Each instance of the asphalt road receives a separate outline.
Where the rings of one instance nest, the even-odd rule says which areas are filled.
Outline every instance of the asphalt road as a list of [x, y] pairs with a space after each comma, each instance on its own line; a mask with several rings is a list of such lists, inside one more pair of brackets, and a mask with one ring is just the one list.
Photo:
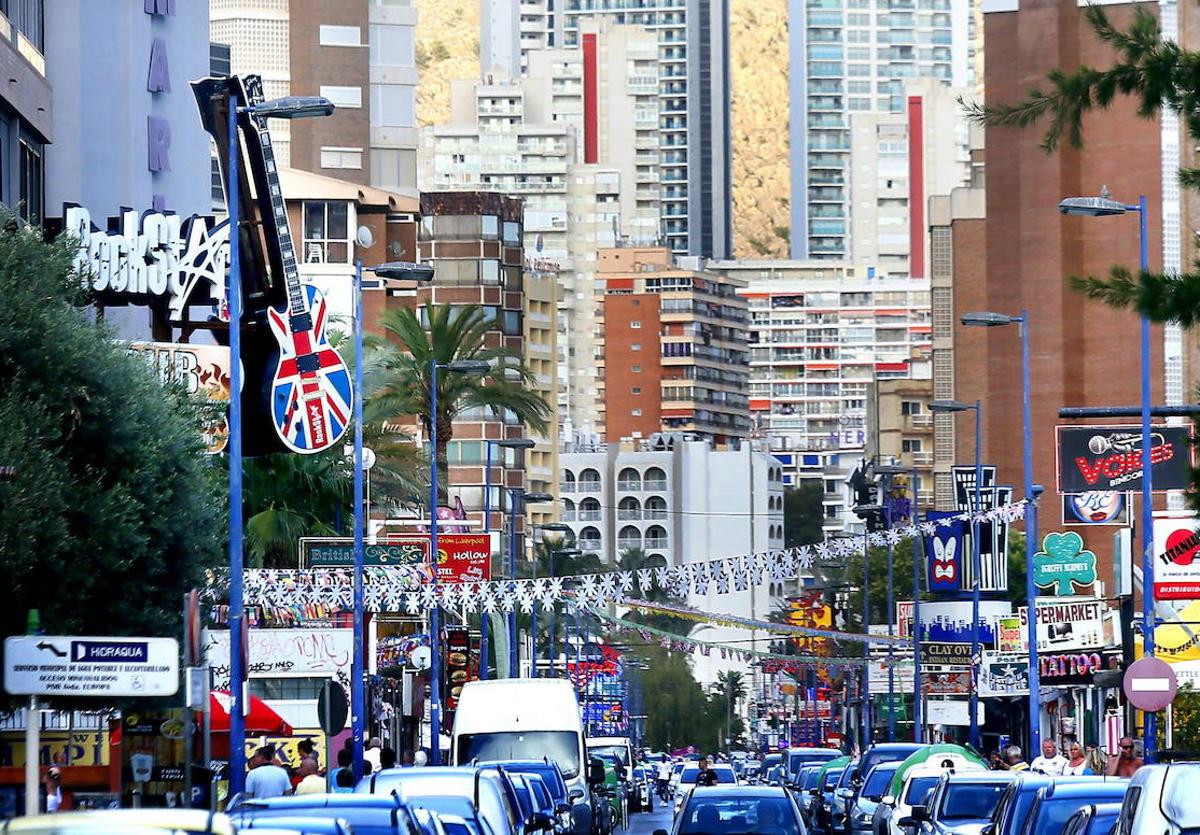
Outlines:
[[670, 804], [663, 805], [656, 797], [654, 813], [635, 813], [630, 816], [630, 824], [628, 835], [652, 835], [655, 830], [662, 829], [670, 832], [672, 823], [672, 813]]

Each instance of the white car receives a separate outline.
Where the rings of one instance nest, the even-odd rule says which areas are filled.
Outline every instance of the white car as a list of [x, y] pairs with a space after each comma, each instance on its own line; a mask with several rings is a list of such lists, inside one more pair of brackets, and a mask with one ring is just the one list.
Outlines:
[[[674, 795], [674, 813], [678, 814], [684, 803], [688, 794], [695, 785], [699, 774], [699, 766], [697, 761], [696, 763], [686, 763], [680, 774]], [[715, 763], [708, 767], [716, 773], [719, 785], [737, 785], [737, 777], [731, 766], [724, 763]]]
[[[926, 765], [910, 768], [905, 777], [899, 797], [885, 796], [879, 805], [879, 815], [887, 817], [887, 830], [890, 835], [912, 835], [897, 824], [900, 819], [910, 816], [913, 806], [924, 805], [927, 797], [946, 771], [943, 767]], [[890, 815], [884, 810], [890, 808]]]
[[1178, 835], [1185, 832], [1195, 832], [1200, 826], [1200, 798], [1197, 794], [1197, 788], [1200, 784], [1200, 762], [1144, 765], [1133, 775], [1127, 788], [1116, 830], [1124, 835]]

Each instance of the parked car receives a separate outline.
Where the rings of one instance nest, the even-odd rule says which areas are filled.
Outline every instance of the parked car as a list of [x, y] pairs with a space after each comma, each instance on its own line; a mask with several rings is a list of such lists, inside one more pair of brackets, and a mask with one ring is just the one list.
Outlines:
[[796, 775], [803, 766], [814, 764], [823, 764], [843, 756], [840, 750], [833, 748], [789, 748], [786, 753], [788, 783], [793, 787], [797, 786]]
[[631, 811], [648, 812], [653, 812], [654, 785], [655, 779], [652, 769], [645, 766], [635, 766], [633, 773], [633, 786], [630, 795]]
[[847, 817], [848, 831], [854, 833], [871, 833], [873, 829], [872, 825], [876, 806], [888, 795], [888, 789], [893, 775], [902, 761], [891, 761], [877, 764], [866, 775], [860, 788], [851, 799], [849, 812]]
[[[671, 835], [712, 835], [716, 833], [757, 833], [761, 835], [807, 835], [807, 830], [791, 792], [782, 787], [769, 787], [727, 786], [697, 787], [689, 793], [685, 804], [675, 817]], [[668, 835], [667, 829], [654, 830], [653, 835]]]
[[806, 823], [811, 828], [814, 824], [813, 816], [817, 805], [817, 796], [819, 792], [812, 791], [817, 787], [822, 767], [817, 765], [809, 765], [802, 768], [798, 776], [797, 801]]
[[474, 806], [480, 817], [486, 820], [496, 835], [524, 835], [528, 822], [521, 817], [515, 794], [507, 777], [497, 768], [485, 766], [459, 767], [395, 768], [375, 772], [361, 779], [355, 788], [355, 796], [366, 794], [390, 797], [394, 792], [409, 804], [426, 808], [436, 808], [429, 798], [456, 797], [473, 799]]
[[849, 806], [852, 801], [855, 791], [853, 782], [857, 760], [850, 763], [841, 774], [835, 787], [832, 796], [831, 821], [832, 831], [844, 833], [847, 831], [847, 821]]
[[562, 831], [569, 831], [573, 828], [572, 809], [572, 800], [559, 767], [546, 756], [539, 760], [516, 760], [484, 765], [493, 765], [507, 773], [530, 774], [538, 776], [550, 794], [556, 814], [560, 819], [558, 829]]
[[835, 767], [825, 767], [817, 773], [821, 783], [813, 789], [816, 803], [813, 816], [814, 827], [824, 833], [830, 833], [832, 829], [832, 822], [833, 796], [838, 782], [848, 766], [837, 766]]
[[1122, 835], [1178, 835], [1185, 832], [1195, 832], [1200, 826], [1200, 765], [1193, 761], [1167, 764], [1145, 765], [1136, 772], [1129, 782], [1120, 815], [1117, 831]]
[[416, 813], [423, 809], [436, 813], [448, 835], [495, 835], [495, 831], [485, 818], [481, 816], [471, 796], [450, 796], [431, 795], [411, 798], [409, 802]]
[[85, 832], [89, 835], [160, 835], [165, 831], [186, 835], [209, 833], [213, 835], [233, 835], [234, 829], [229, 817], [220, 813], [211, 814], [203, 810], [183, 809], [108, 809], [104, 810], [76, 811], [15, 818], [4, 822], [0, 832], [20, 833], [24, 835], [50, 835], [64, 831], [73, 832]]
[[756, 760], [750, 760], [746, 762], [742, 778], [747, 784], [756, 785], [759, 781], [761, 774], [761, 763]]
[[912, 754], [925, 748], [925, 744], [915, 743], [876, 743], [868, 748], [859, 760], [853, 776], [855, 789], [859, 785], [864, 777], [876, 765], [881, 762], [902, 761], [906, 759]]
[[984, 827], [981, 835], [1013, 835], [1021, 831], [1028, 817], [1039, 789], [1056, 783], [1062, 784], [1080, 781], [1102, 781], [1113, 778], [1086, 776], [1054, 777], [1027, 771], [1018, 772], [1018, 779], [1007, 787], [989, 822]]
[[1087, 805], [1075, 812], [1068, 820], [1062, 831], [1063, 835], [1107, 835], [1113, 828], [1118, 818], [1122, 807], [1122, 803], [1099, 803]]
[[886, 795], [876, 808], [872, 823], [874, 835], [903, 835], [904, 831], [898, 824], [899, 820], [911, 815], [911, 809], [915, 806], [924, 806], [945, 771], [939, 768], [930, 766], [911, 769], [905, 779], [898, 796]]
[[910, 828], [924, 835], [978, 835], [989, 820], [1009, 783], [1018, 778], [1013, 772], [972, 770], [958, 773], [950, 771], [943, 774], [924, 805], [913, 806], [910, 815], [898, 820], [900, 828]]
[[[673, 808], [677, 815], [687, 795], [695, 785], [699, 775], [699, 768], [698, 763], [689, 763], [682, 771], [674, 799]], [[710, 769], [716, 772], [719, 785], [737, 785], [737, 779], [730, 765], [723, 763], [710, 764]]]
[[228, 813], [235, 829], [248, 828], [253, 822], [268, 819], [320, 818], [341, 820], [348, 824], [356, 835], [422, 835], [422, 830], [409, 805], [395, 795], [369, 796], [354, 794], [315, 794], [309, 795], [240, 800]]
[[1089, 779], [1072, 782], [1054, 782], [1039, 789], [1020, 832], [1024, 835], [1060, 835], [1065, 824], [1072, 814], [1085, 804], [1123, 801], [1128, 784], [1128, 779], [1093, 777]]

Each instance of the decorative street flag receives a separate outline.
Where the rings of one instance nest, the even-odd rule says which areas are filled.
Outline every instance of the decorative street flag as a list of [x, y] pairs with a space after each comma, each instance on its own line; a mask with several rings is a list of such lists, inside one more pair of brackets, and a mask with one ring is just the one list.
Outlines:
[[924, 538], [927, 561], [927, 584], [930, 592], [955, 592], [961, 589], [961, 574], [963, 555], [967, 541], [965, 537], [965, 524], [958, 514], [931, 512], [926, 515], [929, 520], [952, 519], [952, 523], [947, 526], [939, 524], [934, 532]]

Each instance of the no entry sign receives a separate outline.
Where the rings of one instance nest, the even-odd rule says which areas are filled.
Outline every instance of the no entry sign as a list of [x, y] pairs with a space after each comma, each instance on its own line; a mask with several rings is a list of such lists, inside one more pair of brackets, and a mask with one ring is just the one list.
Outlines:
[[1147, 657], [1138, 660], [1129, 666], [1123, 678], [1123, 690], [1129, 702], [1142, 711], [1155, 712], [1163, 710], [1173, 701], [1178, 689], [1175, 672], [1169, 664], [1157, 658]]
[[1154, 522], [1154, 542], [1155, 548], [1154, 571], [1154, 593], [1156, 598], [1164, 600], [1200, 598], [1200, 535], [1197, 531], [1200, 521], [1194, 517], [1170, 518], [1156, 515]]

